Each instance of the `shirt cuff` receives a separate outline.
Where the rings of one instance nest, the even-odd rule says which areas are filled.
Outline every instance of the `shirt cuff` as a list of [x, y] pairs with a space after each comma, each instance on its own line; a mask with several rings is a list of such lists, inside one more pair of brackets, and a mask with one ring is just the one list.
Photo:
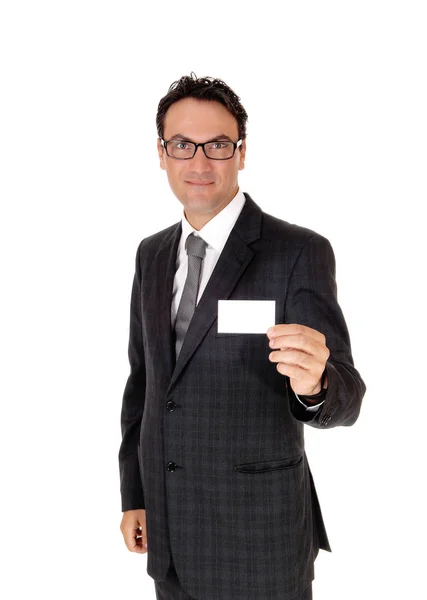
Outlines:
[[324, 402], [324, 400], [323, 400], [316, 404], [307, 404], [303, 401], [305, 400], [300, 399], [298, 395], [294, 392], [295, 395], [299, 402], [305, 407], [307, 411], [314, 412], [316, 412], [319, 408]]

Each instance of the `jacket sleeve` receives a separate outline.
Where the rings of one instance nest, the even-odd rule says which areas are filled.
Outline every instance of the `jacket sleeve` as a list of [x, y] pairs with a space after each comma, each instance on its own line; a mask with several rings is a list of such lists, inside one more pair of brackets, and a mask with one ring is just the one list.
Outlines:
[[138, 457], [140, 431], [145, 399], [146, 376], [142, 332], [141, 307], [141, 279], [140, 256], [141, 242], [137, 250], [135, 264], [135, 271], [131, 293], [128, 356], [130, 367], [130, 372], [125, 387], [122, 401], [121, 418], [121, 426], [122, 440], [119, 451], [120, 490], [121, 494], [122, 511], [145, 508], [145, 504]]
[[335, 257], [330, 241], [315, 232], [304, 244], [296, 261], [290, 278], [285, 307], [285, 323], [301, 324], [317, 330], [324, 334], [330, 355], [326, 363], [326, 368], [328, 379], [328, 387], [325, 401], [316, 412], [307, 411], [297, 399], [290, 385], [289, 377], [285, 377], [291, 412], [295, 418], [317, 428], [329, 428], [341, 425], [348, 426], [354, 424], [359, 415], [362, 400], [366, 390], [365, 384], [354, 366], [349, 335], [345, 320], [337, 299], [337, 287], [335, 277]]

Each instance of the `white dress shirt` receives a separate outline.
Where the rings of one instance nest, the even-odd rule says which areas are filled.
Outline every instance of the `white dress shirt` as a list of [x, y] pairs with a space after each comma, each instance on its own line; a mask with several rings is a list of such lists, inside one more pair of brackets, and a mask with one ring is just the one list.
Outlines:
[[[176, 269], [173, 286], [171, 309], [171, 326], [175, 328], [176, 315], [182, 295], [188, 269], [188, 258], [185, 247], [185, 242], [189, 234], [193, 232], [197, 236], [201, 237], [207, 244], [205, 257], [202, 262], [202, 272], [196, 305], [198, 303], [228, 238], [246, 201], [243, 192], [239, 189], [233, 199], [216, 215], [199, 230], [195, 230], [186, 219], [184, 209], [181, 222], [182, 232], [177, 251], [176, 262]], [[317, 411], [323, 402], [315, 405], [308, 405], [295, 394], [298, 400], [311, 412]]]

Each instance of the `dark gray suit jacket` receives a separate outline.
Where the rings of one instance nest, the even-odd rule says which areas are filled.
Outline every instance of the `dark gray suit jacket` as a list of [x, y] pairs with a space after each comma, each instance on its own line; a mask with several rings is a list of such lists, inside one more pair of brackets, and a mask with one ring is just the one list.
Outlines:
[[[148, 540], [147, 573], [157, 581], [165, 578], [170, 562], [170, 550], [182, 587], [192, 596], [206, 600], [288, 600], [300, 593], [314, 577], [313, 562], [320, 548], [331, 551], [304, 446], [304, 422], [320, 429], [355, 423], [366, 387], [353, 363], [348, 330], [336, 296], [334, 253], [328, 239], [311, 230], [284, 221], [263, 212], [247, 193], [246, 202], [232, 230], [195, 311], [176, 364], [174, 333], [171, 328], [171, 301], [177, 249], [181, 233], [180, 222], [142, 240], [138, 248], [131, 300], [129, 355], [131, 371], [125, 387], [121, 414], [122, 440], [119, 457], [122, 510], [145, 508]], [[219, 299], [276, 300], [276, 323], [299, 323], [324, 333], [330, 353], [326, 366], [329, 384], [326, 400], [314, 417], [297, 401], [286, 378], [269, 359], [268, 337], [263, 334], [217, 334], [217, 307]]]

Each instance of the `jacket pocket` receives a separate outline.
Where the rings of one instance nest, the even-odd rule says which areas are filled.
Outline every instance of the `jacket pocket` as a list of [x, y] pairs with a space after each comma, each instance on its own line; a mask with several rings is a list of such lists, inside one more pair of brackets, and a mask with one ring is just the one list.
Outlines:
[[300, 465], [303, 459], [303, 455], [299, 455], [295, 457], [283, 459], [245, 463], [239, 464], [234, 466], [235, 471], [252, 474], [265, 472], [278, 470], [291, 469]]

